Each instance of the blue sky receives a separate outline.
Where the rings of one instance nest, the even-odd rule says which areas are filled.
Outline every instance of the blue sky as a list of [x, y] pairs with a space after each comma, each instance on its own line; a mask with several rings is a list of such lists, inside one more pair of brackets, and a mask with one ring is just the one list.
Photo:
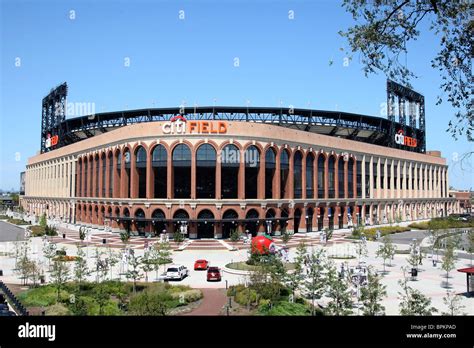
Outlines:
[[[1, 68], [0, 121], [1, 142], [0, 157], [0, 189], [19, 188], [19, 174], [25, 167], [26, 160], [40, 149], [41, 99], [55, 86], [66, 80], [69, 86], [68, 102], [95, 103], [95, 112], [140, 108], [177, 106], [185, 101], [186, 105], [213, 105], [240, 105], [266, 106], [291, 105], [318, 109], [339, 110], [381, 116], [382, 103], [386, 102], [385, 77], [381, 75], [364, 77], [356, 55], [347, 67], [343, 65], [345, 54], [339, 49], [348, 45], [337, 33], [354, 23], [337, 1], [196, 1], [47, 1], [0, 0], [0, 64]], [[436, 38], [424, 29], [421, 39], [409, 47], [407, 63], [420, 77], [412, 83], [414, 88], [426, 97], [427, 148], [440, 150], [450, 166], [450, 184], [461, 189], [473, 188], [472, 166], [462, 169], [458, 159], [464, 153], [472, 149], [472, 144], [463, 139], [455, 141], [445, 131], [454, 111], [447, 103], [435, 106], [440, 78], [429, 64], [438, 46]], [[289, 19], [289, 11], [293, 11], [294, 19]], [[240, 66], [234, 66], [236, 57]]]

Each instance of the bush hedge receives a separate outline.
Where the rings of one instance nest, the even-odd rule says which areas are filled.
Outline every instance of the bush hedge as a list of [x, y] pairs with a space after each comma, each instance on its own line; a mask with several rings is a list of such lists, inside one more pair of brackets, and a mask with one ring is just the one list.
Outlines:
[[6, 220], [10, 223], [17, 225], [29, 225], [30, 223], [22, 219], [9, 218]]
[[425, 230], [430, 229], [434, 230], [439, 229], [462, 228], [474, 227], [474, 220], [467, 221], [463, 221], [450, 217], [446, 218], [434, 218], [427, 222], [413, 223], [409, 225], [409, 227], [419, 229]]

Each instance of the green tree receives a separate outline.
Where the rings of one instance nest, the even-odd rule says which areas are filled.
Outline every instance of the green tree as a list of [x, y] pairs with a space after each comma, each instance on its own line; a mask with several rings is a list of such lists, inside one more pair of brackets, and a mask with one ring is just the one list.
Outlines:
[[157, 252], [153, 254], [154, 259], [155, 258], [156, 258], [155, 269], [156, 273], [156, 277], [158, 278], [158, 274], [159, 266], [163, 265], [164, 266], [173, 262], [171, 248], [169, 242], [162, 242], [155, 244], [154, 250]]
[[83, 226], [82, 225], [79, 229], [79, 238], [81, 241], [82, 244], [86, 237], [86, 228]]
[[307, 273], [305, 276], [303, 283], [303, 288], [306, 296], [311, 298], [312, 304], [312, 315], [315, 315], [316, 311], [315, 300], [321, 298], [325, 291], [328, 285], [328, 280], [326, 276], [325, 271], [327, 268], [327, 263], [328, 263], [325, 250], [321, 248], [318, 248], [310, 253], [308, 256], [306, 265], [307, 269]]
[[415, 242], [411, 244], [410, 249], [410, 253], [408, 258], [407, 259], [408, 264], [413, 268], [417, 269], [419, 264], [419, 257], [420, 257], [418, 253], [421, 253], [421, 248], [420, 248], [418, 243], [416, 242]]
[[385, 307], [381, 303], [384, 298], [387, 294], [386, 290], [386, 286], [381, 284], [380, 280], [380, 276], [369, 267], [368, 272], [367, 285], [361, 288], [361, 299], [363, 306], [363, 314], [369, 316], [381, 315], [385, 313]]
[[83, 281], [91, 274], [91, 272], [88, 267], [87, 262], [86, 255], [82, 248], [78, 246], [77, 249], [77, 256], [75, 260], [74, 271], [74, 276], [79, 285], [80, 286]]
[[173, 235], [173, 239], [175, 243], [176, 242], [178, 246], [184, 241], [184, 237], [182, 233], [178, 230], [176, 230]]
[[130, 239], [130, 235], [128, 231], [121, 231], [120, 234], [120, 238], [123, 243], [126, 244], [128, 243]]
[[402, 266], [403, 275], [403, 279], [400, 279], [398, 282], [402, 289], [402, 292], [399, 292], [400, 298], [401, 299], [399, 307], [400, 313], [401, 315], [410, 316], [430, 316], [437, 312], [437, 308], [431, 307], [431, 299], [423, 294], [418, 290], [412, 288], [408, 286], [408, 282], [406, 274], [406, 268]]
[[454, 244], [450, 238], [448, 238], [446, 245], [446, 246], [443, 257], [442, 268], [446, 273], [446, 286], [448, 289], [449, 285], [449, 272], [455, 268], [455, 265]]
[[281, 232], [281, 238], [284, 244], [286, 244], [290, 241], [291, 237], [291, 235], [286, 229]]
[[232, 242], [233, 246], [234, 250], [235, 248], [235, 243], [239, 241], [240, 237], [240, 234], [237, 228], [235, 228], [231, 230], [230, 237], [230, 241]]
[[300, 287], [305, 278], [304, 269], [304, 262], [307, 255], [307, 251], [306, 246], [303, 241], [297, 246], [295, 261], [294, 259], [295, 266], [294, 270], [284, 272], [284, 282], [287, 287], [291, 290], [293, 300], [295, 297], [296, 292]]
[[106, 287], [104, 283], [99, 283], [94, 289], [94, 298], [99, 307], [99, 315], [103, 315], [103, 309], [110, 299], [110, 294], [107, 287]]
[[118, 264], [120, 260], [118, 252], [114, 251], [110, 246], [107, 249], [107, 262], [110, 273], [110, 280], [113, 280], [113, 267], [117, 264]]
[[285, 273], [283, 265], [281, 261], [272, 255], [268, 256], [270, 257], [260, 259], [255, 270], [251, 271], [249, 278], [250, 287], [257, 292], [257, 297], [256, 302], [258, 303], [260, 299], [266, 300], [270, 308], [279, 300], [281, 291], [284, 287], [282, 283], [282, 279]]
[[47, 257], [48, 263], [48, 270], [52, 269], [51, 268], [51, 263], [52, 259], [56, 256], [57, 246], [55, 243], [51, 242], [50, 242], [45, 239], [44, 241], [45, 243], [43, 246], [43, 254], [46, 259]]
[[357, 241], [355, 245], [356, 249], [356, 252], [358, 256], [359, 264], [360, 262], [362, 257], [367, 257], [368, 255], [368, 251], [366, 242], [360, 240], [358, 241]]
[[333, 229], [326, 228], [325, 230], [326, 240], [325, 238], [326, 244], [333, 236]]
[[456, 293], [452, 291], [448, 291], [446, 296], [444, 297], [443, 298], [443, 302], [448, 309], [448, 311], [446, 312], [441, 313], [441, 315], [446, 316], [451, 316], [464, 315], [466, 314], [462, 311], [465, 307], [461, 302], [461, 296], [457, 295], [456, 294]]
[[385, 235], [382, 239], [382, 243], [379, 246], [376, 252], [376, 256], [382, 258], [383, 260], [383, 272], [386, 273], [386, 260], [391, 260], [395, 253], [396, 248], [393, 244], [389, 235]]
[[339, 277], [334, 263], [330, 263], [328, 266], [327, 275], [328, 287], [328, 291], [327, 295], [331, 300], [326, 308], [326, 313], [330, 315], [340, 316], [349, 315], [353, 313], [352, 306], [353, 308], [353, 303], [349, 287], [349, 283], [346, 277]]
[[57, 299], [59, 302], [60, 298], [60, 292], [61, 290], [69, 279], [69, 275], [70, 271], [69, 267], [65, 261], [58, 261], [53, 261], [53, 265], [50, 276], [53, 284], [57, 291]]
[[142, 258], [141, 269], [144, 271], [145, 275], [145, 281], [148, 282], [148, 273], [152, 271], [154, 268], [154, 261], [153, 256], [151, 251], [146, 251], [145, 253], [144, 251], [144, 255]]
[[141, 270], [142, 257], [138, 256], [135, 256], [132, 249], [129, 258], [129, 264], [131, 267], [126, 273], [125, 275], [128, 280], [133, 280], [133, 293], [136, 293], [136, 286], [137, 280], [141, 278]]
[[407, 46], [418, 38], [423, 21], [428, 22], [428, 27], [439, 39], [439, 50], [431, 61], [432, 67], [439, 71], [442, 80], [437, 103], [441, 103], [444, 97], [456, 109], [455, 122], [449, 121], [449, 130], [454, 138], [464, 133], [469, 141], [473, 141], [474, 119], [474, 102], [471, 89], [474, 83], [471, 66], [471, 60], [473, 49], [472, 33], [474, 25], [470, 17], [472, 10], [472, 1], [441, 1], [437, 0], [423, 1], [410, 0], [400, 1], [374, 1], [344, 0], [343, 6], [353, 17], [356, 24], [340, 34], [347, 39], [352, 53], [358, 52], [365, 75], [381, 71], [392, 80], [396, 80], [410, 87], [410, 80], [417, 75], [398, 60], [408, 53]]
[[40, 219], [39, 224], [39, 225], [45, 229], [47, 226], [47, 222], [46, 215], [44, 212]]

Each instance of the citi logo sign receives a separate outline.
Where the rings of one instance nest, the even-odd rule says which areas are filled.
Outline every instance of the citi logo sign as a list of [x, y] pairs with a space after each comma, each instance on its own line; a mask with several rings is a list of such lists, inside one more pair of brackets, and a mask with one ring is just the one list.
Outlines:
[[162, 130], [164, 134], [223, 134], [227, 132], [227, 123], [222, 121], [188, 121], [183, 115], [178, 115], [171, 118], [170, 121], [166, 122], [162, 125]]
[[58, 135], [51, 136], [51, 134], [48, 134], [46, 139], [45, 142], [45, 147], [48, 148], [52, 146], [58, 145], [57, 144], [59, 139]]
[[411, 147], [416, 147], [417, 145], [417, 139], [404, 135], [404, 134], [403, 130], [400, 130], [395, 134], [394, 139], [396, 144], [403, 145]]
[[55, 341], [55, 325], [40, 325], [30, 324], [27, 322], [23, 325], [19, 325], [18, 330], [18, 338], [46, 338], [50, 341]]

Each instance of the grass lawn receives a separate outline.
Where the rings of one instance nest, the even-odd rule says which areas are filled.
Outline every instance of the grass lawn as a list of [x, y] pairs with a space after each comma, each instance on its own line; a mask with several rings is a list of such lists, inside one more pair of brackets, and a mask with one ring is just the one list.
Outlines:
[[[225, 266], [226, 267], [230, 269], [245, 271], [254, 271], [260, 268], [260, 266], [256, 265], [249, 265], [245, 262], [244, 261], [242, 262], [238, 262], [230, 263]], [[286, 270], [292, 270], [296, 267], [294, 263], [284, 263], [284, 266]]]

